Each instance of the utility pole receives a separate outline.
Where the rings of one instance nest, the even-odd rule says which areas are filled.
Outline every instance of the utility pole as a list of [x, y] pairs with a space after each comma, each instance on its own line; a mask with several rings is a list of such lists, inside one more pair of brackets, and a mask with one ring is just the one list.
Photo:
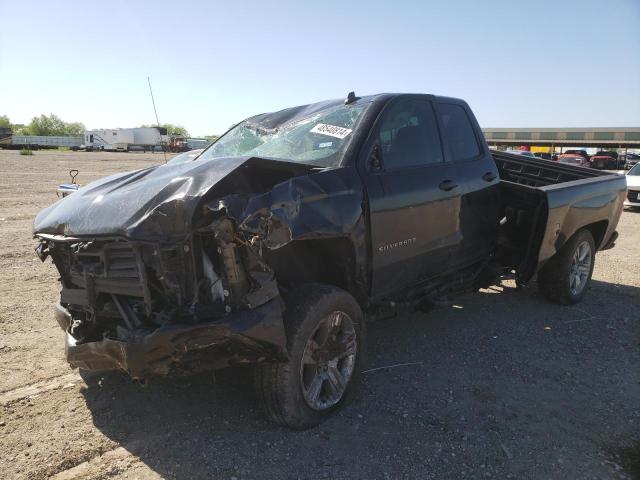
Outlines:
[[[158, 118], [157, 111], [153, 94], [149, 75], [147, 78], [152, 102], [154, 110], [157, 126], [160, 127], [159, 119]], [[165, 164], [167, 163], [165, 146], [164, 145], [162, 146]]]

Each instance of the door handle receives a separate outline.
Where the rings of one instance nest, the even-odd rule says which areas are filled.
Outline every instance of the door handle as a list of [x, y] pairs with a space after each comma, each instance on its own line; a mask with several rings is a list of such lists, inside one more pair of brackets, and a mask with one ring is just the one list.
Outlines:
[[440, 190], [449, 191], [458, 187], [458, 184], [451, 180], [443, 180], [439, 185]]
[[495, 180], [496, 176], [493, 172], [486, 172], [482, 177], [482, 179], [488, 182]]

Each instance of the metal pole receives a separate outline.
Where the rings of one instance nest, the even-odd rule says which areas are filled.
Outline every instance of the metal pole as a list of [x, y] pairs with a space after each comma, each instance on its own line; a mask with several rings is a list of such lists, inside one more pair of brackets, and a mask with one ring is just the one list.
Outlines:
[[[149, 76], [147, 77], [148, 81], [148, 84], [152, 101], [153, 106], [156, 120], [158, 128], [159, 127], [160, 127], [159, 119], [158, 118], [157, 111], [155, 103]], [[163, 152], [165, 164], [167, 163], [166, 155], [166, 151], [163, 147]], [[153, 154], [153, 150], [152, 148], [152, 152]]]
[[623, 168], [626, 168], [626, 165], [628, 161], [627, 159], [628, 155], [628, 146], [625, 146], [625, 165], [624, 163]]

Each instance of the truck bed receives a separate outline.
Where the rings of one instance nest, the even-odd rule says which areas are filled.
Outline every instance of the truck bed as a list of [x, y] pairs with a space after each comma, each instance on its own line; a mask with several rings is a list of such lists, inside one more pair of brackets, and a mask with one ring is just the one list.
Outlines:
[[503, 220], [500, 230], [498, 256], [503, 265], [514, 269], [520, 282], [525, 284], [547, 260], [552, 257], [573, 234], [582, 228], [590, 229], [598, 250], [608, 247], [621, 212], [626, 191], [626, 184], [624, 176], [583, 167], [568, 165], [541, 159], [534, 159], [492, 150], [492, 155], [500, 174]]
[[491, 151], [493, 158], [499, 169], [501, 179], [507, 181], [533, 187], [539, 187], [589, 178], [614, 175], [608, 172], [541, 159], [535, 159], [519, 155], [496, 151]]

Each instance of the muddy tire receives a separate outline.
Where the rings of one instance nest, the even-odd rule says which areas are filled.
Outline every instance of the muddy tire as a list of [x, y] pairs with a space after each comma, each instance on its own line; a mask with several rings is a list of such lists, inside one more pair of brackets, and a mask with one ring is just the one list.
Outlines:
[[300, 287], [285, 299], [287, 308], [284, 316], [288, 342], [289, 361], [281, 363], [256, 365], [255, 386], [257, 395], [270, 419], [284, 426], [295, 429], [306, 429], [316, 426], [339, 409], [350, 400], [356, 388], [365, 353], [365, 329], [362, 311], [353, 297], [344, 290], [324, 284], [309, 284]]
[[538, 283], [539, 291], [545, 299], [553, 302], [567, 305], [579, 303], [585, 295], [589, 286], [594, 268], [596, 248], [592, 234], [587, 229], [581, 229], [568, 240], [565, 244], [544, 266], [538, 273]]

